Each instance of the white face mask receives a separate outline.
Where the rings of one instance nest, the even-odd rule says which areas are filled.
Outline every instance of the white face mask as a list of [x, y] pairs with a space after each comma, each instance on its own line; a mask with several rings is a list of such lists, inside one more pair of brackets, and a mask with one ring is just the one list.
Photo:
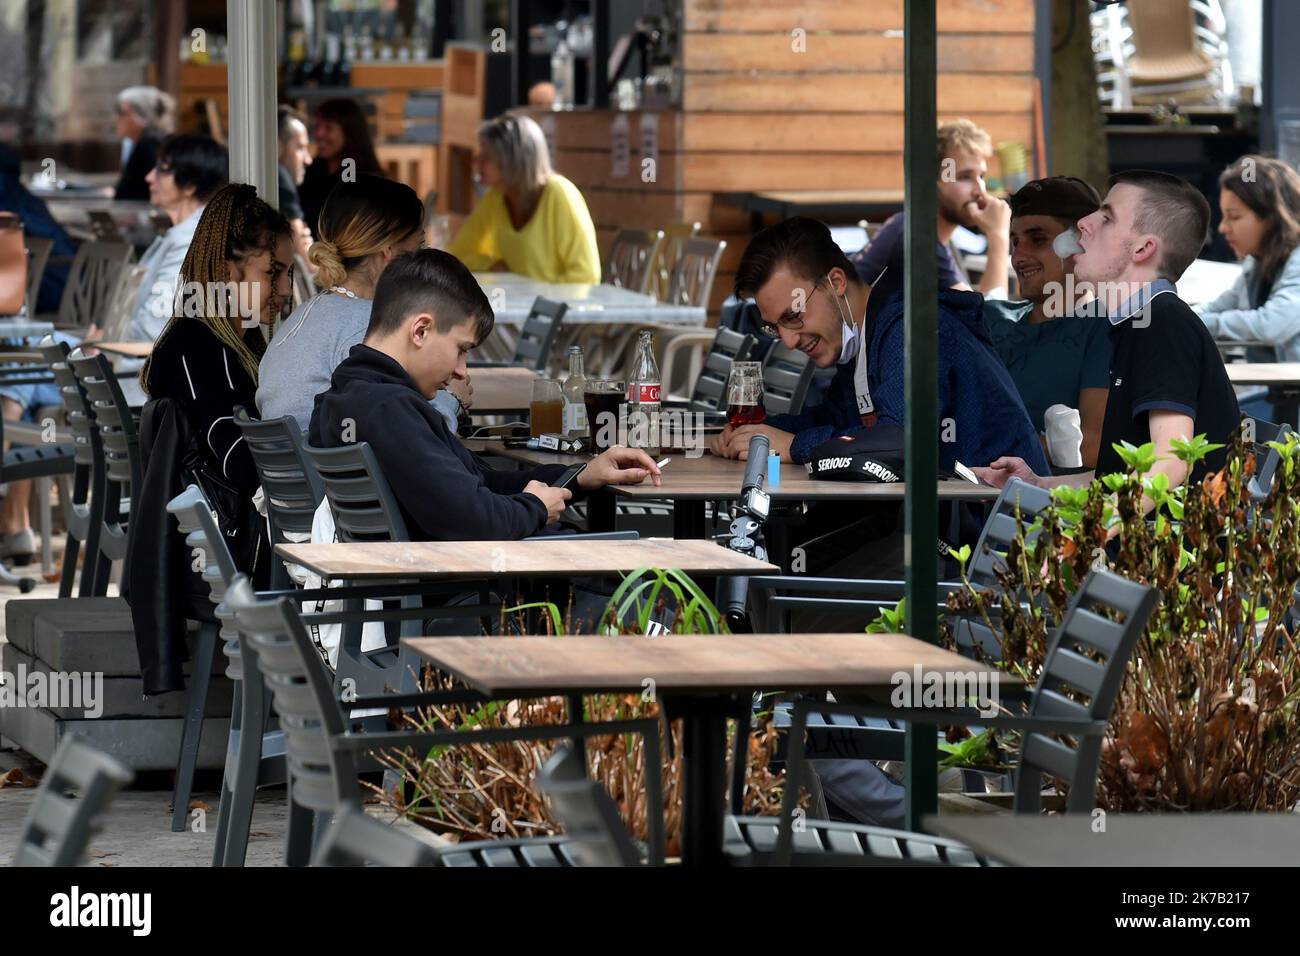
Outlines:
[[[861, 347], [861, 343], [856, 325], [851, 322], [851, 312], [847, 307], [847, 298], [835, 294], [828, 273], [826, 280], [829, 287], [842, 321], [841, 339], [841, 351], [837, 364], [842, 365], [854, 360]], [[841, 298], [845, 300], [841, 306]]]

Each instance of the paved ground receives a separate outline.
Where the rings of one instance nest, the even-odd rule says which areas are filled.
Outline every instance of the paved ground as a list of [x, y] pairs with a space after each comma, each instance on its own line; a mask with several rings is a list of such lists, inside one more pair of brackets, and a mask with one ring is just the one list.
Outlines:
[[[144, 774], [135, 789], [120, 794], [104, 819], [102, 832], [93, 840], [86, 862], [93, 866], [210, 866], [216, 823], [217, 794], [213, 789], [219, 780], [212, 772], [200, 776], [199, 783], [208, 787], [194, 795], [200, 806], [208, 808], [206, 826], [199, 832], [173, 833], [170, 828], [170, 774]], [[286, 818], [284, 789], [273, 789], [259, 795], [250, 838], [248, 865], [282, 865]], [[10, 863], [21, 826], [37, 790], [13, 785], [0, 787], [0, 867]], [[39, 779], [45, 768], [22, 750], [0, 749], [0, 778], [17, 767], [29, 778]], [[0, 587], [0, 643], [4, 643], [3, 628], [6, 601], [22, 597], [15, 588]], [[25, 597], [57, 597], [57, 584], [42, 583]], [[18, 569], [25, 576], [39, 576], [39, 567]]]
[[[101, 820], [102, 830], [92, 841], [85, 863], [90, 866], [210, 866], [217, 820], [219, 776], [215, 770], [200, 773], [191, 807], [204, 810], [206, 819], [199, 829], [177, 833], [171, 832], [171, 774], [159, 773], [141, 774], [133, 788], [118, 795], [108, 813]], [[249, 866], [281, 866], [283, 862], [287, 814], [283, 787], [260, 791], [252, 822], [247, 860]], [[36, 793], [35, 787], [0, 786], [0, 867], [10, 864], [20, 829]], [[38, 781], [45, 767], [22, 750], [0, 749], [0, 779], [16, 768], [26, 777]], [[57, 597], [57, 584], [42, 583], [27, 595], [19, 595], [16, 588], [0, 586], [0, 644], [4, 644], [4, 606], [8, 600], [23, 597]], [[439, 839], [423, 829], [401, 822], [398, 826], [420, 839], [436, 845]], [[372, 806], [367, 811], [391, 823], [391, 816]], [[39, 567], [20, 569], [24, 576], [40, 577]], [[61, 560], [62, 542], [58, 540], [55, 557]], [[198, 825], [192, 814], [192, 825]]]

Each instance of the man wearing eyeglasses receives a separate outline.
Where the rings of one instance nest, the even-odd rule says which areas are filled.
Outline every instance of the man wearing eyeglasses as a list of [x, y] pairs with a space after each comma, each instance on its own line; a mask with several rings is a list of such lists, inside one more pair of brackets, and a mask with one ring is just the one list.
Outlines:
[[[870, 286], [863, 282], [823, 222], [797, 216], [759, 232], [751, 241], [736, 271], [735, 296], [755, 299], [765, 331], [790, 348], [802, 351], [820, 368], [839, 366], [822, 403], [797, 415], [771, 416], [765, 424], [728, 428], [712, 442], [714, 454], [744, 459], [751, 436], [762, 431], [784, 462], [805, 463], [817, 447], [837, 435], [855, 434], [880, 423], [904, 424], [904, 320], [902, 296], [902, 249]], [[939, 290], [939, 466], [951, 472], [955, 464], [980, 465], [1010, 453], [1048, 468], [1037, 435], [1011, 378], [992, 347], [982, 314], [982, 297], [975, 292]]]

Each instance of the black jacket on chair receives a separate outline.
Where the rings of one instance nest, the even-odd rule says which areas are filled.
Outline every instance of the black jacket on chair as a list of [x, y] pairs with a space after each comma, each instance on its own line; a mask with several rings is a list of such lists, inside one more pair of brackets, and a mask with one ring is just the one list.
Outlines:
[[[131, 609], [145, 696], [185, 689], [183, 665], [188, 658], [186, 635], [188, 620], [214, 621], [208, 586], [194, 566], [191, 552], [173, 516], [166, 511], [166, 505], [191, 482], [196, 443], [188, 418], [177, 401], [167, 398], [150, 401], [143, 409], [140, 427], [141, 451], [145, 465], [138, 509], [130, 518], [128, 548], [120, 591]], [[255, 587], [266, 588], [269, 575], [266, 544], [250, 549], [261, 557], [251, 569]], [[236, 556], [247, 550], [237, 538], [230, 543]], [[262, 533], [265, 524], [260, 522], [246, 533]]]

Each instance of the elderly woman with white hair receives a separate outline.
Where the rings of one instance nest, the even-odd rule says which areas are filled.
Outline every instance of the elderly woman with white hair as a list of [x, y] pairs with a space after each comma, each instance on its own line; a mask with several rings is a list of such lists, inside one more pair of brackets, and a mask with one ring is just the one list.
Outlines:
[[447, 249], [473, 271], [503, 270], [556, 283], [599, 283], [602, 272], [594, 224], [581, 193], [571, 181], [552, 170], [546, 141], [540, 126], [528, 116], [506, 114], [480, 125], [475, 164], [475, 180], [488, 189]]
[[117, 136], [130, 144], [124, 154], [122, 170], [113, 195], [117, 200], [150, 200], [150, 188], [145, 178], [156, 165], [158, 151], [162, 140], [174, 130], [174, 99], [168, 94], [152, 86], [133, 86], [122, 90], [117, 96], [115, 108], [115, 131]]

